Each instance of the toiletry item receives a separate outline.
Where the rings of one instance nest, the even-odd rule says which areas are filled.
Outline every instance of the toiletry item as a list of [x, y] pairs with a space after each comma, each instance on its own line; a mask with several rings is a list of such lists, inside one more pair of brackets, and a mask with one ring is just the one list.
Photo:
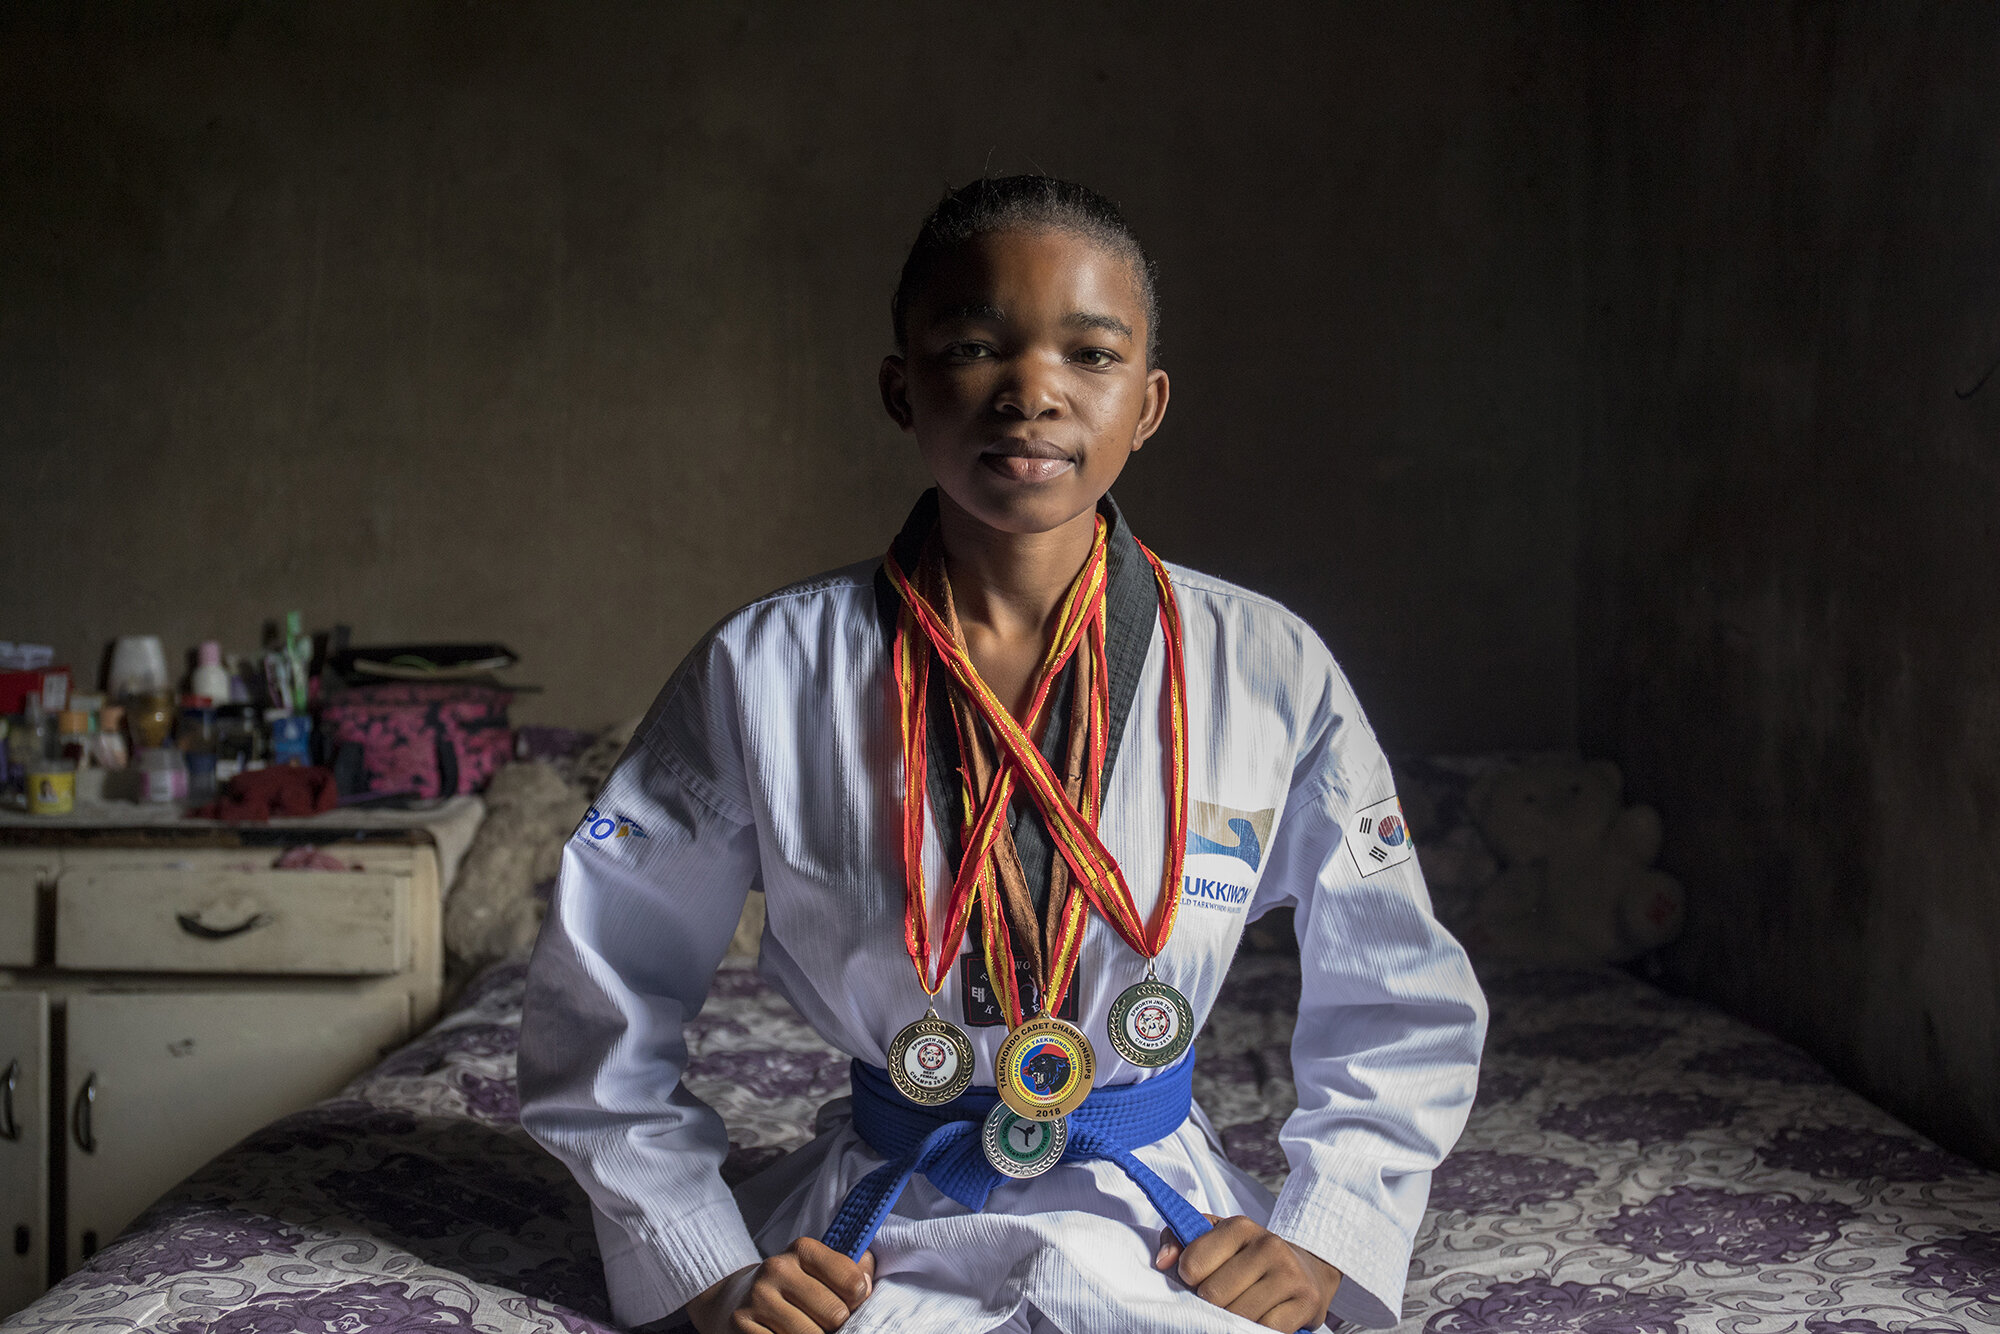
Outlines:
[[313, 647], [311, 637], [305, 634], [302, 627], [302, 612], [290, 611], [286, 616], [284, 648], [288, 666], [291, 696], [291, 707], [302, 714], [311, 704], [308, 682]]
[[23, 711], [10, 730], [9, 739], [10, 757], [16, 767], [24, 771], [53, 754], [53, 731], [44, 712], [38, 695], [30, 695], [24, 700]]
[[216, 780], [219, 788], [237, 775], [255, 767], [261, 767], [261, 752], [257, 712], [249, 705], [230, 705], [218, 711], [216, 729]]
[[123, 770], [129, 765], [129, 751], [123, 727], [125, 710], [119, 706], [106, 704], [98, 714], [98, 732], [91, 738], [93, 760], [98, 768], [109, 771]]
[[79, 807], [102, 803], [106, 798], [107, 782], [110, 776], [105, 769], [94, 767], [78, 768], [74, 776], [74, 787], [75, 801]]
[[201, 642], [197, 651], [197, 664], [190, 677], [190, 690], [192, 695], [206, 698], [211, 706], [218, 707], [230, 701], [230, 676], [223, 664], [221, 647], [218, 641], [210, 640]]
[[141, 799], [149, 803], [164, 804], [184, 799], [187, 791], [187, 773], [180, 750], [171, 746], [156, 746], [140, 750], [136, 757], [136, 767], [142, 776]]
[[33, 730], [25, 717], [9, 718], [6, 737], [7, 771], [5, 790], [10, 793], [21, 790], [28, 769], [42, 759], [34, 739]]
[[311, 764], [310, 747], [311, 721], [309, 717], [280, 710], [267, 710], [265, 716], [271, 739], [271, 764], [278, 766]]
[[28, 813], [39, 816], [58, 816], [72, 813], [75, 806], [75, 768], [59, 759], [46, 759], [29, 769], [26, 784]]
[[237, 654], [225, 654], [223, 664], [230, 679], [230, 691], [229, 704], [249, 704], [254, 702], [253, 684], [252, 679], [256, 671], [255, 660]]
[[68, 699], [70, 691], [70, 678], [67, 668], [48, 672], [43, 678], [41, 690], [42, 709], [53, 717], [69, 708]]
[[74, 769], [88, 762], [88, 749], [90, 716], [79, 710], [67, 709], [57, 714], [56, 754]]
[[187, 797], [194, 802], [205, 802], [213, 799], [217, 789], [215, 734], [215, 710], [198, 702], [199, 696], [189, 696], [183, 702], [177, 734], [177, 742], [187, 773]]
[[107, 679], [108, 692], [114, 697], [170, 690], [171, 680], [167, 668], [167, 661], [160, 638], [152, 635], [121, 636], [114, 644]]
[[167, 745], [172, 734], [174, 718], [173, 696], [163, 688], [131, 697], [127, 705], [126, 715], [136, 748], [155, 748]]
[[0, 641], [0, 672], [21, 672], [36, 671], [47, 667], [54, 662], [54, 650], [52, 646], [23, 643], [17, 644]]

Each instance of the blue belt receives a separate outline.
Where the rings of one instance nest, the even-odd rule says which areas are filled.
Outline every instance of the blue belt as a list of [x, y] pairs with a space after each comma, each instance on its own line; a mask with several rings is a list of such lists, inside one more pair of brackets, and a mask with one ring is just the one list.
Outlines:
[[[982, 1211], [993, 1188], [1007, 1179], [987, 1162], [979, 1137], [984, 1118], [998, 1100], [996, 1089], [976, 1086], [950, 1103], [929, 1107], [909, 1102], [895, 1088], [886, 1070], [854, 1061], [851, 1066], [852, 1125], [865, 1142], [888, 1161], [853, 1186], [821, 1241], [858, 1263], [913, 1174], [921, 1172], [941, 1191], [971, 1211]], [[1068, 1118], [1068, 1141], [1061, 1161], [1109, 1160], [1117, 1164], [1155, 1206], [1184, 1247], [1213, 1229], [1211, 1223], [1132, 1153], [1133, 1148], [1155, 1142], [1175, 1132], [1187, 1120], [1192, 1103], [1192, 1054], [1171, 1069], [1136, 1084], [1097, 1087]]]
[[[858, 1262], [913, 1174], [922, 1173], [939, 1190], [974, 1213], [983, 1209], [993, 1188], [1008, 1179], [990, 1165], [981, 1146], [980, 1130], [985, 1117], [998, 1100], [995, 1089], [977, 1086], [951, 1102], [932, 1107], [913, 1104], [896, 1091], [886, 1071], [855, 1060], [852, 1065], [852, 1124], [863, 1140], [888, 1161], [851, 1188], [822, 1241]], [[1117, 1164], [1145, 1194], [1184, 1246], [1211, 1230], [1210, 1222], [1131, 1152], [1174, 1133], [1190, 1116], [1193, 1061], [1191, 1056], [1165, 1072], [1135, 1084], [1098, 1087], [1068, 1118], [1068, 1142], [1062, 1161], [1108, 1160]]]

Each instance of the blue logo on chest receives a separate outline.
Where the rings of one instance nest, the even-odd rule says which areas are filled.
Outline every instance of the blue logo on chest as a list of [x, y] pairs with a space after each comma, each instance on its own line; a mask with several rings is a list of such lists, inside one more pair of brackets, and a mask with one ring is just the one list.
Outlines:
[[1261, 844], [1256, 830], [1249, 819], [1235, 817], [1227, 820], [1227, 828], [1237, 836], [1237, 842], [1233, 845], [1221, 843], [1193, 831], [1189, 833], [1186, 850], [1189, 855], [1217, 855], [1235, 858], [1244, 862], [1253, 870], [1257, 869], [1261, 860]]

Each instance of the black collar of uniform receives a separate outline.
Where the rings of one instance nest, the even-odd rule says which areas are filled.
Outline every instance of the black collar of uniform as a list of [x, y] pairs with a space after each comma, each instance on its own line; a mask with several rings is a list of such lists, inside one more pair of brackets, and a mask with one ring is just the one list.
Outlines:
[[[1098, 506], [1107, 521], [1106, 652], [1108, 661], [1109, 717], [1103, 785], [1107, 789], [1158, 616], [1158, 589], [1149, 564], [1115, 502], [1107, 493]], [[952, 864], [956, 864], [958, 833], [962, 827], [961, 784], [950, 780], [958, 767], [956, 739], [943, 693], [945, 672], [933, 671], [929, 713], [928, 794], [933, 811], [945, 822], [940, 832]], [[920, 496], [890, 548], [905, 570], [914, 572], [925, 539], [938, 523], [938, 494], [934, 487]], [[1038, 901], [1046, 891], [1052, 849], [1040, 819], [1017, 823], [1016, 843]], [[1040, 747], [1053, 764], [1066, 736], [1073, 672], [1065, 670], [1055, 687]], [[884, 636], [893, 641], [902, 603], [884, 568], [878, 567], [873, 582]]]

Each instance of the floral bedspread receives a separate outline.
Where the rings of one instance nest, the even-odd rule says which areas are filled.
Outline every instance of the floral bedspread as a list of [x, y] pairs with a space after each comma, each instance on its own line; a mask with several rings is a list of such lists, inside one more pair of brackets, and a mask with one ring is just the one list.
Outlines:
[[[1431, 1214], [1415, 1251], [1401, 1329], [1414, 1334], [1683, 1334], [1939, 1334], [2000, 1328], [2000, 1177], [1935, 1148], [1835, 1082], [1797, 1050], [1699, 1005], [1675, 999], [1613, 970], [1519, 973], [1493, 981], [1494, 1026], [1477, 1104], [1462, 1142], [1434, 1179]], [[174, 1334], [610, 1331], [587, 1206], [565, 1172], [519, 1131], [513, 1073], [524, 969], [503, 963], [474, 983], [453, 1015], [328, 1102], [269, 1126], [191, 1178], [79, 1271], [3, 1327], [11, 1331], [161, 1331]], [[805, 1139], [816, 1107], [845, 1088], [846, 1068], [750, 970], [730, 967], [692, 1028], [692, 1086], [729, 1120], [733, 1147], [725, 1174], [738, 1180]], [[1201, 1042], [1196, 1089], [1234, 1159], [1275, 1187], [1284, 1172], [1276, 1131], [1293, 1102], [1287, 1053], [1297, 966], [1281, 956], [1243, 955]]]

